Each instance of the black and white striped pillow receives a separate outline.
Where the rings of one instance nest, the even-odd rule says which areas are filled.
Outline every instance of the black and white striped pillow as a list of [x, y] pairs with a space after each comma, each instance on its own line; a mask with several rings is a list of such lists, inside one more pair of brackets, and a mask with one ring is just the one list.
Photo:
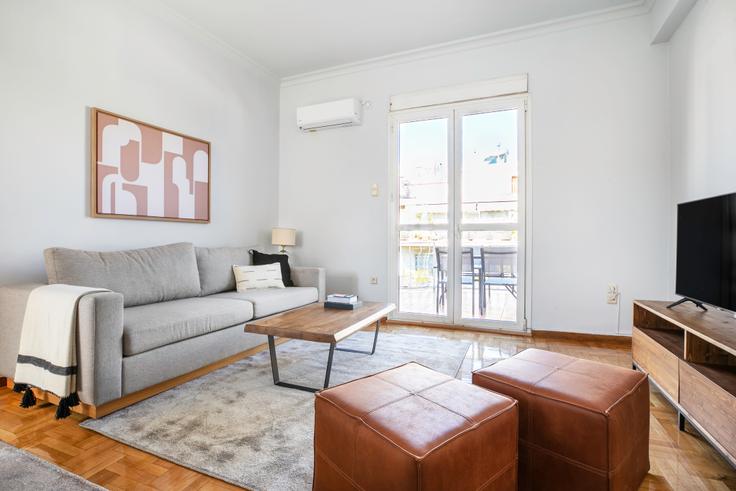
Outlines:
[[270, 288], [286, 288], [282, 280], [281, 267], [279, 263], [264, 265], [257, 265], [245, 266], [233, 265], [233, 270], [236, 282], [236, 287], [238, 292], [243, 292], [248, 290]]

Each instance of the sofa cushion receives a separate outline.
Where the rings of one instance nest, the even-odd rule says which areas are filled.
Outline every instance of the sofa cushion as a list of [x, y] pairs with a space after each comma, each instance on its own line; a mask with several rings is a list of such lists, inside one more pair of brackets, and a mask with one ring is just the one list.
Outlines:
[[173, 343], [244, 323], [253, 318], [253, 305], [249, 302], [235, 299], [206, 297], [207, 298], [191, 298], [125, 308], [123, 314], [124, 323], [123, 332], [123, 356], [130, 356]]
[[91, 287], [106, 288], [123, 295], [126, 307], [198, 296], [200, 292], [199, 274], [193, 245], [189, 243], [178, 243], [163, 246], [124, 251], [100, 252], [77, 250], [62, 248], [49, 248], [44, 251], [44, 255], [49, 284], [60, 283]]
[[236, 286], [232, 268], [235, 265], [251, 265], [251, 256], [249, 252], [253, 247], [220, 247], [210, 248], [196, 247], [195, 251], [201, 286], [201, 295], [204, 296], [226, 291], [235, 290]]
[[242, 324], [211, 333], [168, 345], [133, 356], [122, 358], [122, 396], [127, 395], [188, 373], [255, 347], [266, 343], [266, 337], [260, 334], [248, 333], [243, 332]]
[[236, 292], [236, 291], [220, 293], [206, 298], [236, 299], [251, 302], [254, 307], [254, 317], [259, 318], [306, 305], [318, 301], [318, 292], [317, 288], [311, 287], [290, 287], [281, 289], [265, 289], [249, 290], [245, 292]]
[[270, 254], [262, 253], [256, 250], [251, 251], [253, 265], [269, 265], [275, 263], [279, 263], [281, 272], [281, 275], [284, 286], [289, 287], [295, 286], [291, 278], [291, 269], [288, 260], [288, 255], [279, 253], [280, 254]]
[[233, 266], [233, 270], [236, 282], [236, 290], [239, 292], [267, 288], [286, 288], [282, 279], [280, 264], [267, 264], [265, 265]]

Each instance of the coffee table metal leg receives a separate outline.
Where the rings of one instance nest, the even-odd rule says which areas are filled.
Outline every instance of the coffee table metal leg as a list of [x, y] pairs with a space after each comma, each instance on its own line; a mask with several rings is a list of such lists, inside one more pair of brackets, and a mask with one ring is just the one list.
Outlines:
[[[268, 335], [268, 341], [269, 351], [274, 385], [294, 389], [310, 392], [316, 392], [322, 389], [299, 385], [281, 381], [279, 375], [278, 366], [274, 336]], [[324, 388], [328, 388], [330, 378], [333, 359], [335, 348], [335, 343], [331, 343], [324, 382]]]
[[377, 321], [376, 322], [376, 326], [375, 330], [373, 343], [371, 352], [369, 353], [372, 355], [375, 353], [377, 342], [380, 327], [381, 321], [379, 320]]
[[336, 344], [331, 342], [327, 365], [325, 378], [324, 383], [324, 389], [328, 388], [330, 378], [333, 359]]
[[358, 350], [346, 348], [336, 348], [336, 350], [340, 351], [357, 353], [373, 355], [375, 353], [377, 342], [380, 326], [381, 321], [379, 319], [376, 324], [373, 342], [371, 351], [363, 350]]
[[[320, 389], [280, 381], [274, 336], [268, 334], [268, 342], [271, 365], [274, 384], [279, 386], [311, 392], [316, 392]], [[379, 319], [376, 324], [373, 342], [371, 351], [349, 349], [347, 348], [337, 348], [335, 343], [331, 343], [328, 358], [324, 382], [324, 388], [328, 388], [330, 379], [334, 353], [335, 350], [373, 355], [375, 353], [377, 342], [381, 321]]]
[[268, 335], [268, 342], [270, 357], [273, 378], [275, 386], [279, 384], [279, 376], [274, 337], [273, 335]]

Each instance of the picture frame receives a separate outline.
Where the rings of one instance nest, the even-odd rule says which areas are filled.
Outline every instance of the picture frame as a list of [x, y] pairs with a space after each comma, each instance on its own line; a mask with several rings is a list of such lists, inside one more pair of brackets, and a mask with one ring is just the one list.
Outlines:
[[92, 106], [90, 110], [90, 209], [92, 217], [186, 222], [193, 223], [211, 223], [211, 145], [208, 141]]

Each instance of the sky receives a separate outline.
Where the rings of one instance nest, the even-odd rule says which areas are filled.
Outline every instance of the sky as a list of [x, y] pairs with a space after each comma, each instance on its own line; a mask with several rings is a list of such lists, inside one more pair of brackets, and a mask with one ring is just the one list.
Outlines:
[[[511, 177], [517, 174], [517, 110], [508, 110], [462, 117], [462, 194], [464, 202], [506, 200], [511, 198]], [[448, 143], [448, 119], [443, 118], [400, 124], [400, 177], [410, 183], [412, 193], [419, 202], [447, 202]], [[509, 163], [500, 162], [492, 165], [484, 161], [488, 156], [498, 153], [499, 148], [503, 151], [509, 150]], [[425, 184], [420, 186], [411, 186], [419, 183]]]

